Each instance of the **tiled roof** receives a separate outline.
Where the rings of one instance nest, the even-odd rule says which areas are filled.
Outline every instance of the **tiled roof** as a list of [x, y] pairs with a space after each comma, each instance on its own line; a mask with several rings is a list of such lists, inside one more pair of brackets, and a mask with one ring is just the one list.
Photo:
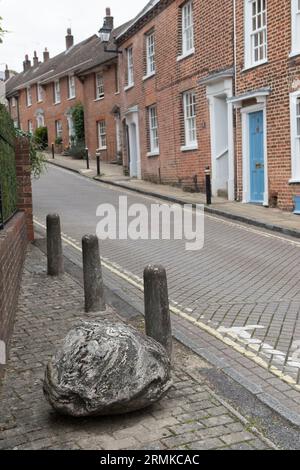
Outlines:
[[[7, 96], [11, 96], [18, 91], [30, 85], [38, 82], [43, 83], [47, 83], [71, 73], [80, 73], [107, 62], [115, 58], [117, 54], [105, 52], [103, 43], [101, 43], [100, 39], [96, 34], [73, 46], [69, 49], [50, 59], [46, 62], [41, 63], [36, 67], [32, 67], [28, 70], [24, 71], [9, 79], [6, 83], [6, 92]], [[113, 30], [111, 37], [112, 39], [119, 34], [122, 30], [128, 26], [128, 22], [120, 27]]]

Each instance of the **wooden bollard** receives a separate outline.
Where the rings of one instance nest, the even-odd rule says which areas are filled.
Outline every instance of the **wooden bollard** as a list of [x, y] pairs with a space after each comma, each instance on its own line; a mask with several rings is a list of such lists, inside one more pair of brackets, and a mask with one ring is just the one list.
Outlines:
[[103, 280], [98, 238], [93, 235], [85, 235], [82, 240], [83, 264], [84, 285], [85, 303], [85, 312], [92, 312], [105, 311], [106, 309]]
[[64, 274], [64, 266], [62, 245], [60, 217], [56, 214], [51, 214], [47, 216], [47, 223], [46, 221], [47, 229], [47, 269], [48, 275], [53, 276], [58, 276]]
[[154, 339], [163, 345], [171, 360], [172, 356], [172, 332], [169, 306], [168, 289], [166, 271], [162, 266], [148, 265], [144, 271], [144, 289], [145, 311], [145, 317], [146, 335]]

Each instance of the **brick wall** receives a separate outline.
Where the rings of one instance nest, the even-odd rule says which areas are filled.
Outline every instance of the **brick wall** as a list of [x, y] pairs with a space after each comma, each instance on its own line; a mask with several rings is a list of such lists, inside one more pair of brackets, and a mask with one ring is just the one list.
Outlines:
[[[232, 67], [233, 60], [232, 41], [232, 6], [230, 2], [211, 1], [209, 9], [205, 0], [194, 0], [194, 28], [195, 54], [178, 61], [181, 50], [181, 8], [185, 2], [181, 0], [175, 0], [166, 7], [161, 6], [159, 12], [143, 26], [120, 44], [124, 50], [132, 45], [134, 53], [134, 87], [126, 91], [126, 55], [125, 51], [119, 59], [122, 117], [124, 122], [128, 109], [137, 105], [139, 110], [139, 119], [142, 177], [153, 181], [180, 185], [189, 189], [195, 188], [193, 177], [196, 175], [203, 191], [204, 187], [204, 169], [210, 162], [210, 145], [209, 110], [205, 87], [198, 84], [200, 79], [212, 72]], [[181, 151], [183, 140], [183, 120], [182, 93], [192, 89], [197, 93], [197, 128], [198, 150]], [[148, 150], [147, 107], [157, 104], [160, 156], [147, 157]], [[143, 81], [145, 74], [145, 35], [154, 28], [155, 33], [156, 74], [152, 77]]]
[[[101, 152], [101, 158], [105, 161], [113, 161], [117, 159], [116, 125], [115, 118], [113, 114], [114, 108], [120, 106], [120, 96], [117, 89], [116, 82], [116, 63], [111, 63], [93, 71], [84, 77], [84, 97], [85, 119], [85, 126], [86, 144], [89, 150], [91, 157], [95, 158], [96, 151], [99, 147], [97, 124], [100, 121], [105, 121], [106, 125], [106, 130], [107, 150]], [[102, 73], [104, 86], [104, 97], [96, 100], [96, 73]]]
[[[289, 185], [289, 181], [292, 175], [291, 170], [290, 108], [289, 101], [289, 92], [299, 90], [300, 68], [299, 57], [292, 59], [288, 57], [291, 51], [291, 2], [287, 0], [273, 0], [267, 2], [268, 48], [268, 63], [244, 71], [244, 14], [243, 1], [237, 3], [237, 71], [236, 94], [238, 95], [261, 88], [271, 88], [271, 93], [267, 100], [266, 110], [267, 116], [267, 136], [269, 195], [276, 194], [278, 198], [278, 206], [283, 209], [291, 210], [293, 206], [293, 194], [300, 194], [300, 185]], [[240, 200], [242, 197], [242, 176], [243, 172], [242, 149], [242, 135], [240, 111], [238, 111], [237, 124], [237, 154], [238, 176], [238, 193]]]
[[[28, 241], [32, 241], [34, 237], [33, 229], [32, 208], [32, 200], [31, 181], [29, 159], [29, 142], [27, 138], [18, 138], [16, 142], [16, 165], [18, 192], [18, 206], [19, 212], [5, 225], [4, 229], [0, 231], [0, 329], [0, 341], [4, 341], [8, 347], [14, 324], [24, 260]], [[0, 364], [0, 379], [3, 374], [4, 368]]]
[[[15, 215], [0, 233], [0, 296], [1, 300], [0, 305], [0, 340], [5, 342], [8, 351], [9, 342], [12, 334], [14, 324], [20, 286], [22, 270], [25, 257], [27, 243], [26, 222], [25, 214], [20, 212]], [[0, 379], [3, 374], [4, 367], [0, 365]]]
[[16, 171], [17, 175], [18, 195], [18, 199], [17, 206], [19, 210], [24, 212], [26, 220], [27, 237], [28, 241], [33, 241], [34, 239], [33, 219], [32, 200], [31, 170], [29, 158], [29, 142], [27, 138], [18, 138], [16, 141]]

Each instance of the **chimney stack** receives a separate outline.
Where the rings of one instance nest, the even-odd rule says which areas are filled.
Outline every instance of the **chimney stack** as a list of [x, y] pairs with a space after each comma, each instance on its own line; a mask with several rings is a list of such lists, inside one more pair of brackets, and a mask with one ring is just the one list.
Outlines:
[[8, 65], [6, 65], [5, 74], [5, 81], [7, 81], [10, 77], [10, 73], [8, 67]]
[[69, 28], [67, 29], [66, 44], [66, 49], [69, 50], [74, 44], [74, 36], [72, 34], [71, 28]]
[[50, 54], [47, 48], [45, 48], [45, 51], [43, 53], [43, 58], [44, 62], [47, 62], [50, 58]]
[[25, 62], [24, 60], [23, 65], [24, 71], [25, 71], [29, 70], [31, 67], [31, 60], [30, 62], [29, 57], [26, 53], [25, 58]]
[[37, 56], [37, 52], [35, 51], [34, 50], [33, 65], [35, 67], [37, 67], [39, 65], [39, 61]]
[[111, 10], [108, 6], [106, 9], [106, 15], [104, 19], [104, 26], [112, 30], [113, 30], [114, 26], [114, 19], [111, 15]]

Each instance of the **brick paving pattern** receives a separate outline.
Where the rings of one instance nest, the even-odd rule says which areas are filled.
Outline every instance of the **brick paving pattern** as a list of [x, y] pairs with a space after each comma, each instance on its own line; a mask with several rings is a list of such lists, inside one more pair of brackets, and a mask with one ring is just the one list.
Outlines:
[[[270, 444], [259, 436], [247, 423], [220, 399], [207, 386], [195, 373], [200, 368], [211, 367], [185, 348], [176, 343], [175, 351], [174, 386], [162, 401], [149, 409], [120, 417], [77, 420], [60, 417], [49, 406], [42, 395], [42, 382], [46, 363], [65, 334], [77, 321], [85, 315], [82, 310], [82, 291], [80, 286], [73, 278], [66, 274], [62, 279], [47, 278], [45, 271], [45, 257], [37, 248], [32, 247], [27, 259], [10, 359], [1, 395], [0, 430], [0, 449], [101, 449], [105, 450], [126, 449], [268, 449]], [[113, 313], [108, 311], [100, 317], [112, 317]], [[141, 328], [141, 319], [137, 319], [134, 323]], [[92, 320], [100, 315], [88, 315]]]

